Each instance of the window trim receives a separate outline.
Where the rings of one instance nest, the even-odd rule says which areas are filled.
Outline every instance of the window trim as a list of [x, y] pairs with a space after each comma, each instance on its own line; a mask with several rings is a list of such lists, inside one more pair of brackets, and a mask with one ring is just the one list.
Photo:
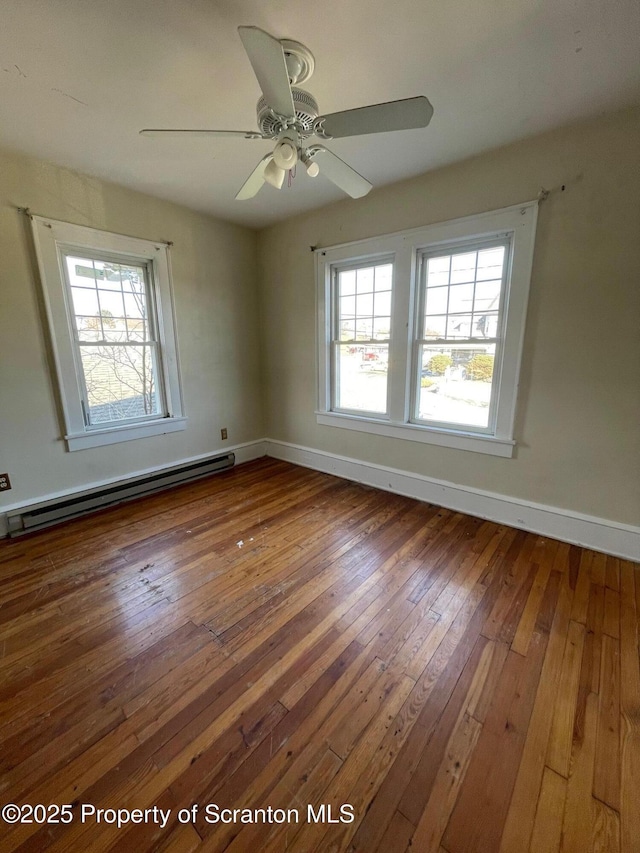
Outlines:
[[[64, 436], [69, 452], [185, 429], [187, 421], [183, 409], [169, 254], [167, 244], [120, 235], [39, 216], [30, 215], [47, 318], [64, 422]], [[157, 327], [161, 368], [160, 380], [163, 386], [165, 413], [161, 416], [105, 426], [86, 426], [84, 417], [78, 370], [73, 321], [63, 256], [70, 251], [111, 255], [116, 260], [143, 263], [148, 267]]]
[[[422, 227], [324, 248], [316, 249], [318, 394], [316, 420], [318, 424], [408, 440], [508, 457], [513, 456], [515, 447], [514, 424], [536, 229], [538, 201], [531, 201], [501, 209]], [[504, 332], [503, 351], [498, 382], [494, 434], [412, 421], [415, 394], [414, 371], [420, 298], [420, 258], [425, 254], [494, 239], [511, 239], [502, 319]], [[365, 262], [384, 255], [394, 257], [393, 315], [391, 322], [390, 362], [395, 363], [393, 383], [389, 376], [389, 417], [382, 418], [332, 411], [331, 406], [330, 338], [332, 269], [339, 264]]]

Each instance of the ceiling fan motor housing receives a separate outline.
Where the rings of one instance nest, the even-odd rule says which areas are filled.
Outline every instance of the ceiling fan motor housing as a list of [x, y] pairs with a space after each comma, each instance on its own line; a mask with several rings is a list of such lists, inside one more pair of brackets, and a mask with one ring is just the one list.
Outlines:
[[[293, 87], [291, 88], [295, 112], [295, 128], [302, 139], [312, 135], [314, 123], [319, 114], [318, 104], [311, 94], [299, 88]], [[280, 133], [287, 128], [287, 122], [277, 115], [268, 105], [264, 97], [260, 97], [257, 104], [257, 123], [260, 130], [264, 135], [276, 139]]]

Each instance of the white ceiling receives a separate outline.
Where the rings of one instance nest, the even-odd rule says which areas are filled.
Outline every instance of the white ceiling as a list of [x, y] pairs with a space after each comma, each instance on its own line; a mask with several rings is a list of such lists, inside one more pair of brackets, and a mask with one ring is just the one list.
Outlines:
[[315, 54], [314, 76], [304, 85], [318, 100], [322, 114], [425, 93], [436, 109], [429, 128], [331, 141], [328, 145], [377, 187], [572, 121], [640, 101], [640, 3], [636, 0], [311, 0], [2, 0], [0, 7], [0, 144], [255, 228], [343, 197], [323, 176], [311, 180], [300, 168], [291, 186], [278, 191], [266, 185], [254, 200], [235, 202], [234, 195], [259, 159], [270, 149], [270, 142], [227, 139], [145, 139], [137, 134], [142, 127], [201, 127], [254, 130], [258, 85], [237, 33], [237, 25], [257, 25], [279, 38], [300, 40]]

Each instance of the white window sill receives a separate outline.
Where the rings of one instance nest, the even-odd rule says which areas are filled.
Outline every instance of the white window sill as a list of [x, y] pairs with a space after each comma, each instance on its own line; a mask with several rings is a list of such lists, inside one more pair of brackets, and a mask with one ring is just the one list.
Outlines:
[[454, 431], [450, 431], [404, 423], [383, 422], [368, 418], [332, 412], [323, 412], [316, 412], [317, 424], [354, 430], [365, 433], [381, 435], [394, 438], [437, 445], [455, 449], [471, 451], [509, 458], [513, 456], [516, 441], [489, 436], [476, 435]]
[[181, 417], [173, 418], [169, 417], [142, 423], [138, 423], [92, 430], [78, 434], [65, 435], [68, 451], [74, 451], [102, 446], [158, 435], [184, 430], [187, 424], [187, 418]]

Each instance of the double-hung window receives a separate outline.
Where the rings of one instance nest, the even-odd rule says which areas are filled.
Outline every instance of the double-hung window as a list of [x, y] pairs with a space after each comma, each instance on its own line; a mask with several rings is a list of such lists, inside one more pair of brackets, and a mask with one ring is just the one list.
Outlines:
[[[374, 262], [336, 267], [333, 276], [333, 342], [332, 351], [334, 383], [334, 395], [333, 404], [336, 411], [359, 411], [387, 415], [387, 376], [389, 352], [393, 263], [390, 259], [379, 259]], [[368, 373], [368, 379], [364, 379], [363, 373]]]
[[182, 412], [167, 246], [34, 216], [32, 222], [65, 424], [65, 437], [69, 449], [74, 450], [170, 432], [184, 428], [185, 422]]
[[513, 430], [519, 371], [535, 233], [537, 202], [480, 215], [317, 251], [319, 348], [319, 395], [317, 417], [321, 424], [511, 457], [514, 444]]

